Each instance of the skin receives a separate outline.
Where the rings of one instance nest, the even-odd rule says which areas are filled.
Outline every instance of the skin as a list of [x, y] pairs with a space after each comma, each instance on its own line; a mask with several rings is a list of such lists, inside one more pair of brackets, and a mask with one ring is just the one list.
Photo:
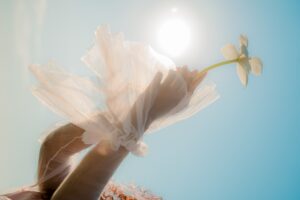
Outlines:
[[[124, 147], [120, 147], [117, 151], [113, 150], [110, 144], [106, 141], [102, 141], [91, 149], [74, 170], [72, 170], [71, 157], [75, 154], [91, 146], [83, 143], [81, 139], [84, 130], [73, 124], [69, 123], [51, 132], [44, 141], [41, 147], [38, 168], [38, 180], [39, 192], [22, 192], [6, 195], [12, 199], [31, 199], [72, 200], [76, 199], [95, 200], [99, 199], [102, 191], [118, 167], [129, 153]], [[175, 70], [170, 70], [166, 78], [162, 82], [162, 74], [158, 73], [145, 91], [133, 106], [131, 110], [130, 117], [132, 125], [136, 127], [137, 119], [135, 109], [141, 99], [155, 98], [149, 110], [145, 126], [145, 131], [153, 121], [165, 115], [177, 105], [185, 96], [187, 90], [190, 97], [195, 89], [207, 74], [198, 75], [197, 71], [189, 71], [187, 67], [182, 67]], [[57, 171], [55, 170], [62, 167], [58, 174], [52, 174]], [[179, 73], [182, 78], [178, 78]], [[182, 84], [183, 79], [186, 84]]]

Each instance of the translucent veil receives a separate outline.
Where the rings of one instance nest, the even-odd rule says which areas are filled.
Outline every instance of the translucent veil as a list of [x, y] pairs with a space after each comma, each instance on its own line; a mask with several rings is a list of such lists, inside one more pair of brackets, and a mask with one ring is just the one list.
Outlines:
[[[82, 59], [85, 64], [93, 73], [97, 80], [72, 74], [52, 63], [45, 65], [31, 65], [30, 69], [39, 82], [32, 90], [34, 95], [45, 105], [53, 111], [79, 127], [86, 131], [81, 138], [84, 143], [92, 145], [97, 143], [102, 140], [110, 141], [111, 145], [116, 149], [123, 146], [135, 155], [144, 155], [147, 150], [147, 146], [142, 141], [144, 133], [149, 133], [187, 118], [193, 115], [212, 103], [219, 97], [213, 84], [209, 85], [202, 85], [196, 89], [192, 95], [188, 94], [186, 83], [180, 75], [177, 75], [177, 89], [187, 95], [169, 112], [163, 116], [157, 119], [148, 127], [146, 127], [149, 110], [153, 104], [156, 91], [155, 87], [149, 87], [157, 74], [162, 73], [164, 80], [171, 69], [176, 70], [175, 64], [168, 58], [155, 52], [152, 48], [144, 44], [136, 42], [126, 41], [121, 33], [116, 34], [112, 34], [107, 26], [100, 26], [95, 33], [96, 37], [95, 44]], [[132, 107], [135, 107], [135, 113], [137, 117], [134, 126], [130, 114]], [[57, 169], [54, 174], [62, 170], [64, 169]], [[148, 91], [147, 95], [143, 94], [146, 89]], [[44, 178], [51, 178], [53, 174]]]
[[[122, 33], [112, 34], [107, 26], [100, 26], [96, 32], [96, 43], [82, 59], [86, 66], [92, 70], [97, 78], [97, 82], [67, 72], [52, 63], [43, 66], [37, 65], [33, 65], [29, 67], [38, 80], [38, 84], [33, 90], [33, 94], [43, 103], [52, 110], [82, 128], [86, 131], [82, 139], [86, 144], [94, 144], [104, 139], [111, 141], [113, 145], [117, 148], [122, 145], [135, 154], [141, 155], [145, 154], [145, 145], [141, 142], [143, 132], [151, 132], [165, 126], [172, 124], [189, 117], [196, 113], [216, 100], [218, 96], [214, 85], [205, 85], [198, 88], [194, 93], [191, 98], [188, 98], [187, 88], [182, 77], [178, 76], [182, 84], [177, 88], [186, 93], [187, 98], [184, 98], [172, 111], [153, 122], [147, 130], [145, 130], [146, 114], [153, 102], [150, 94], [148, 98], [140, 96], [151, 82], [157, 73], [161, 72], [165, 78], [170, 69], [176, 69], [175, 64], [168, 58], [157, 53], [149, 46], [136, 42], [125, 41], [123, 37]], [[130, 122], [129, 111], [137, 101], [138, 100], [136, 111], [139, 121], [135, 127]], [[118, 128], [114, 125], [122, 123]], [[104, 118], [99, 116], [100, 112]], [[105, 130], [100, 133], [99, 130]]]

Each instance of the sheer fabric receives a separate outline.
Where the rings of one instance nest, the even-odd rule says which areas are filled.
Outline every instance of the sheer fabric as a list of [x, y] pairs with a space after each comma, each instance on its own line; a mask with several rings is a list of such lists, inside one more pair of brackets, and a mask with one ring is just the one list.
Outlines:
[[[95, 144], [102, 140], [109, 140], [116, 150], [122, 145], [134, 154], [139, 155], [143, 155], [147, 152], [147, 147], [142, 141], [144, 132], [150, 132], [188, 118], [215, 101], [218, 97], [216, 90], [214, 85], [205, 85], [198, 88], [192, 95], [188, 94], [186, 84], [181, 76], [177, 75], [177, 84], [178, 90], [182, 90], [186, 95], [178, 105], [168, 113], [153, 122], [147, 130], [145, 130], [148, 114], [155, 97], [155, 88], [151, 89], [150, 95], [146, 96], [141, 95], [159, 71], [165, 78], [170, 70], [176, 68], [175, 64], [168, 58], [155, 52], [151, 47], [141, 43], [128, 41], [124, 40], [122, 33], [112, 34], [107, 26], [100, 26], [95, 33], [96, 39], [94, 45], [82, 59], [88, 68], [91, 69], [96, 77], [96, 81], [83, 77], [78, 76], [67, 72], [53, 63], [45, 65], [32, 65], [30, 68], [38, 81], [38, 85], [33, 89], [33, 94], [43, 103], [52, 110], [72, 122], [86, 131], [81, 139], [87, 144]], [[137, 118], [137, 124], [133, 126], [129, 111], [134, 105]]]
[[[176, 74], [176, 80], [171, 84], [185, 96], [171, 111], [156, 119], [148, 127], [149, 113], [157, 93], [157, 88], [149, 87], [159, 72], [165, 81], [171, 70], [176, 70], [175, 64], [168, 58], [155, 52], [151, 47], [141, 43], [124, 40], [122, 33], [112, 34], [107, 26], [100, 26], [95, 33], [95, 44], [82, 59], [88, 68], [93, 72], [94, 78], [82, 77], [68, 72], [54, 63], [49, 63], [45, 65], [31, 65], [30, 69], [39, 82], [32, 90], [33, 94], [47, 107], [75, 125], [85, 130], [84, 134], [80, 137], [83, 142], [88, 145], [96, 144], [102, 141], [109, 141], [116, 151], [121, 145], [134, 154], [141, 156], [147, 152], [147, 145], [142, 142], [144, 133], [149, 133], [190, 117], [217, 100], [218, 96], [214, 84], [202, 84], [190, 95], [184, 78], [180, 74]], [[113, 196], [118, 199], [117, 193], [128, 192], [138, 199], [161, 199], [157, 197], [148, 195], [141, 190], [134, 187], [111, 184], [103, 191], [103, 195]], [[42, 199], [36, 184], [22, 189], [5, 197], [0, 195], [0, 200], [15, 199]], [[64, 170], [63, 164], [38, 182], [43, 182], [55, 176]], [[135, 120], [132, 119], [132, 110], [134, 110]], [[149, 90], [145, 95], [144, 90]], [[65, 147], [69, 146], [67, 141]], [[145, 194], [145, 198], [141, 197]]]

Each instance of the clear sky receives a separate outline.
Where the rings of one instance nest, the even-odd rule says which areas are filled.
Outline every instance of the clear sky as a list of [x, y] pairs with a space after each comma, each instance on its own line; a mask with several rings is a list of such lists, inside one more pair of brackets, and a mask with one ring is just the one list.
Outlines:
[[53, 60], [70, 70], [80, 73], [84, 66], [79, 59], [92, 44], [95, 28], [102, 24], [109, 24], [113, 31], [123, 31], [128, 39], [148, 43], [160, 52], [160, 48], [156, 41], [156, 34], [159, 24], [169, 17], [171, 9], [176, 7], [182, 16], [190, 23], [192, 34], [191, 44], [181, 56], [172, 58], [178, 65], [187, 64], [197, 69], [222, 60], [220, 48], [227, 43], [236, 43], [240, 33], [248, 34], [251, 54], [261, 57], [265, 66], [262, 77], [250, 77], [249, 86], [245, 90], [239, 82], [233, 66], [228, 66], [210, 73], [208, 79], [216, 83], [221, 99], [192, 118], [145, 137], [150, 148], [148, 156], [141, 158], [129, 156], [119, 169], [114, 177], [117, 181], [125, 183], [134, 182], [149, 189], [168, 200], [197, 199], [214, 200], [231, 200], [300, 199], [300, 82], [297, 76], [300, 72], [300, 2], [295, 0], [237, 0], [143, 1], [139, 0], [117, 1], [26, 0], [0, 0], [0, 161], [0, 192], [34, 182], [39, 148], [38, 140], [46, 129], [54, 123], [62, 120], [39, 103], [30, 93], [30, 87], [35, 83], [26, 66], [31, 63], [43, 63]]

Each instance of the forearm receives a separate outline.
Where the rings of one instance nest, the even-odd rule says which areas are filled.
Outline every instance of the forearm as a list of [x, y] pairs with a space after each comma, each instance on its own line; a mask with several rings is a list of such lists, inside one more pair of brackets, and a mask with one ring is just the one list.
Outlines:
[[[69, 162], [70, 157], [76, 153], [88, 147], [88, 145], [84, 144], [80, 138], [84, 132], [84, 130], [70, 123], [63, 126], [55, 130], [49, 134], [43, 142], [41, 147], [40, 152], [38, 167], [38, 180], [40, 191], [47, 195], [51, 196], [52, 194], [68, 174], [70, 171], [71, 165]], [[57, 172], [54, 174], [52, 173]]]
[[[60, 199], [69, 200], [79, 199], [92, 200], [98, 200], [104, 188], [116, 170], [123, 160], [128, 154], [128, 150], [127, 150], [122, 146], [116, 151], [112, 149], [111, 145], [104, 141], [102, 141], [88, 153], [76, 168], [63, 182], [55, 192], [52, 197], [52, 200], [62, 200]], [[131, 110], [129, 114], [128, 121], [125, 122], [130, 122], [132, 127], [136, 127], [132, 130], [136, 130], [139, 125], [138, 122], [137, 111], [138, 103], [136, 103]], [[148, 116], [148, 113], [146, 112], [144, 117], [144, 131], [148, 128], [152, 121], [152, 118]], [[142, 99], [136, 101], [147, 101], [151, 98], [147, 96], [143, 98], [139, 98]], [[146, 106], [151, 106], [148, 102]], [[115, 126], [121, 126], [121, 123]]]
[[76, 168], [65, 180], [56, 191], [53, 196], [51, 200], [62, 200], [60, 199], [69, 200], [80, 199], [91, 200], [95, 200], [99, 199], [100, 195], [110, 178], [126, 156], [128, 155], [128, 151], [125, 148], [121, 147], [116, 151], [112, 150], [110, 144], [103, 142], [101, 142], [88, 153], [81, 162]]

